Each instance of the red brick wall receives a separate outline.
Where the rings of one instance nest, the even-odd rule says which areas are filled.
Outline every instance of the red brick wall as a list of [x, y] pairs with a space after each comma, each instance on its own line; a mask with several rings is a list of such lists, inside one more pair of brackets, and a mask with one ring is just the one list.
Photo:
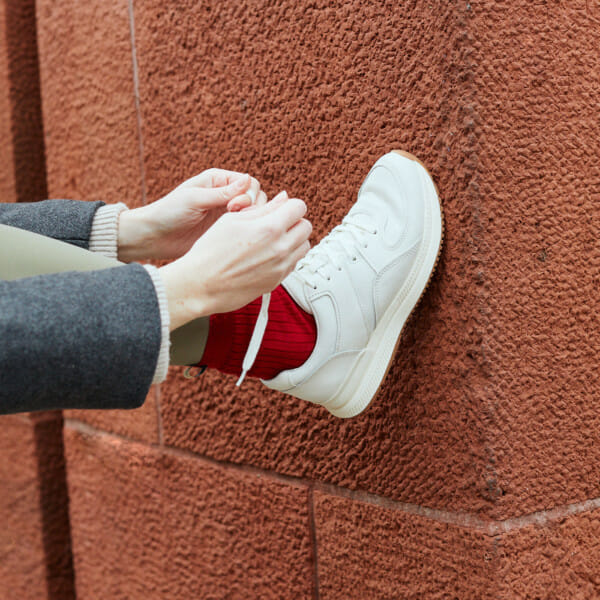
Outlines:
[[0, 156], [2, 163], [0, 179], [0, 190], [3, 194], [2, 201], [35, 201], [47, 197], [44, 159], [44, 139], [41, 116], [39, 84], [39, 65], [37, 48], [34, 0], [3, 0], [0, 4], [0, 74], [2, 85], [0, 96], [1, 120], [3, 124], [0, 129], [4, 147]]
[[65, 466], [62, 438], [62, 420], [59, 413], [39, 413], [35, 415], [1, 416], [0, 421], [0, 515], [3, 524], [0, 533], [0, 599], [69, 600], [75, 597], [74, 592]]
[[[74, 598], [74, 589], [65, 463], [62, 432], [63, 421], [60, 411], [32, 414], [0, 416], [0, 599], [41, 600], [69, 600]], [[33, 202], [47, 197], [44, 152], [44, 138], [42, 129], [34, 0], [1, 0], [0, 8], [0, 202]]]
[[[14, 175], [14, 165], [11, 122], [10, 76], [9, 66], [10, 62], [6, 37], [3, 34], [0, 38], [0, 80], [2, 84], [0, 88], [0, 135], [2, 140], [8, 140], [9, 143], [0, 144], [0, 193], [3, 202], [14, 202], [16, 197]], [[6, 32], [6, 8], [3, 4], [0, 13], [0, 32]]]
[[562, 3], [472, 2], [269, 1], [37, 0], [37, 20], [49, 194], [140, 205], [155, 200], [185, 178], [213, 165], [248, 171], [259, 178], [270, 195], [283, 188], [307, 201], [317, 241], [346, 213], [372, 161], [392, 147], [409, 149], [428, 165], [440, 190], [447, 220], [446, 243], [437, 276], [405, 334], [381, 394], [363, 415], [347, 422], [249, 381], [238, 391], [232, 378], [210, 373], [191, 383], [175, 368], [139, 411], [69, 412], [65, 437], [76, 589], [79, 598], [592, 598], [600, 596], [598, 423], [596, 358], [599, 338], [596, 251], [600, 179], [600, 121], [596, 114], [600, 87], [599, 10], [584, 0]]

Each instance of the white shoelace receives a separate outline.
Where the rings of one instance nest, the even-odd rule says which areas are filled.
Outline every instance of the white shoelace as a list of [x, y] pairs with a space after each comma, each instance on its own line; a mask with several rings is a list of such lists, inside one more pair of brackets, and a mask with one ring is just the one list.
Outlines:
[[262, 296], [262, 301], [260, 310], [250, 342], [242, 364], [242, 372], [236, 384], [239, 388], [244, 380], [248, 372], [253, 366], [262, 342], [268, 321], [268, 311], [271, 294], [267, 293]]
[[[373, 225], [368, 215], [356, 213], [345, 217], [340, 225], [336, 227], [298, 263], [294, 273], [316, 289], [317, 277], [321, 276], [327, 280], [331, 279], [331, 269], [342, 270], [342, 259], [347, 257], [353, 260], [357, 259], [355, 251], [356, 246], [368, 247], [364, 240], [367, 234], [375, 235], [378, 231]], [[239, 387], [254, 364], [260, 348], [268, 322], [268, 312], [271, 294], [263, 294], [260, 310], [248, 348], [243, 361], [242, 372], [236, 384]]]
[[368, 215], [361, 213], [354, 213], [346, 216], [340, 225], [336, 226], [333, 230], [298, 263], [295, 273], [316, 290], [319, 276], [329, 281], [334, 270], [342, 271], [343, 260], [348, 258], [353, 261], [357, 260], [356, 248], [361, 247], [365, 248], [369, 245], [366, 236], [377, 234], [377, 229]]

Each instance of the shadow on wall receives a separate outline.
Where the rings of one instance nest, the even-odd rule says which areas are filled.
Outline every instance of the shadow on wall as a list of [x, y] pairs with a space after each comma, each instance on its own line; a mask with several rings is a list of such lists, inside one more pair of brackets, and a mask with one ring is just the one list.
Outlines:
[[[21, 433], [22, 443], [26, 445], [18, 458], [18, 474], [14, 481], [4, 481], [3, 491], [10, 490], [15, 496], [2, 498], [7, 506], [22, 504], [22, 511], [34, 522], [39, 523], [41, 543], [39, 560], [43, 563], [28, 571], [32, 565], [16, 565], [10, 590], [23, 599], [32, 597], [45, 588], [47, 600], [74, 600], [75, 596], [66, 475], [63, 441], [63, 419], [59, 412], [25, 415], [20, 423], [9, 417], [2, 418], [2, 428], [8, 431], [9, 436]], [[0, 117], [6, 136], [2, 142], [8, 155], [0, 167], [2, 171], [1, 181], [11, 181], [11, 186], [2, 186], [3, 202], [34, 202], [47, 198], [44, 134], [42, 122], [35, 0], [3, 0], [0, 6], [0, 60], [7, 70], [0, 73], [2, 94], [6, 94], [6, 110]], [[7, 534], [25, 545], [32, 543], [28, 560], [36, 560], [37, 546], [27, 538], [31, 524], [18, 523], [19, 528], [13, 528], [14, 523], [9, 518]], [[32, 582], [31, 577], [38, 567], [45, 575], [45, 582]], [[19, 484], [19, 478], [28, 477], [32, 478], [24, 484]], [[34, 463], [35, 469], [31, 470], [30, 461]], [[22, 435], [25, 429], [29, 435]]]

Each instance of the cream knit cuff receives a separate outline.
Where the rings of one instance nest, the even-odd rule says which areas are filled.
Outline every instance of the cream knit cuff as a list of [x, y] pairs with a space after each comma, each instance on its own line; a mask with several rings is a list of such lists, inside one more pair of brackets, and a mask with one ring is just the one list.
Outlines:
[[116, 204], [108, 204], [101, 207], [96, 211], [92, 224], [92, 228], [89, 243], [89, 250], [101, 254], [110, 258], [117, 259], [118, 255], [118, 225], [120, 214], [129, 208], [123, 203]]
[[161, 344], [157, 363], [154, 378], [152, 383], [159, 383], [165, 380], [167, 375], [170, 359], [170, 316], [168, 310], [168, 304], [165, 286], [160, 276], [159, 270], [154, 265], [143, 265], [150, 275], [154, 284], [159, 306], [161, 322]]
[[[117, 259], [118, 255], [118, 228], [119, 218], [122, 212], [130, 209], [123, 203], [104, 205], [97, 210], [94, 216], [88, 250], [102, 254], [110, 258]], [[159, 306], [161, 325], [161, 342], [158, 359], [152, 384], [160, 383], [166, 379], [170, 360], [170, 316], [168, 310], [168, 303], [165, 288], [157, 268], [152, 265], [143, 265], [148, 272], [154, 285]]]

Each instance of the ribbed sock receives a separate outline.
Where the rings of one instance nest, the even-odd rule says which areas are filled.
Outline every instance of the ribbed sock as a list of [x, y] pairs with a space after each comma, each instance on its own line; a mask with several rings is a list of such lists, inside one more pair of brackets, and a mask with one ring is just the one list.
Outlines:
[[[264, 379], [271, 379], [282, 371], [295, 368], [303, 364], [313, 351], [316, 342], [317, 330], [314, 317], [300, 308], [282, 286], [278, 286], [271, 294], [268, 323], [255, 363], [247, 375]], [[242, 370], [242, 363], [248, 347], [261, 306], [261, 297], [234, 312], [211, 315], [208, 337], [203, 357], [199, 364], [239, 376]]]

